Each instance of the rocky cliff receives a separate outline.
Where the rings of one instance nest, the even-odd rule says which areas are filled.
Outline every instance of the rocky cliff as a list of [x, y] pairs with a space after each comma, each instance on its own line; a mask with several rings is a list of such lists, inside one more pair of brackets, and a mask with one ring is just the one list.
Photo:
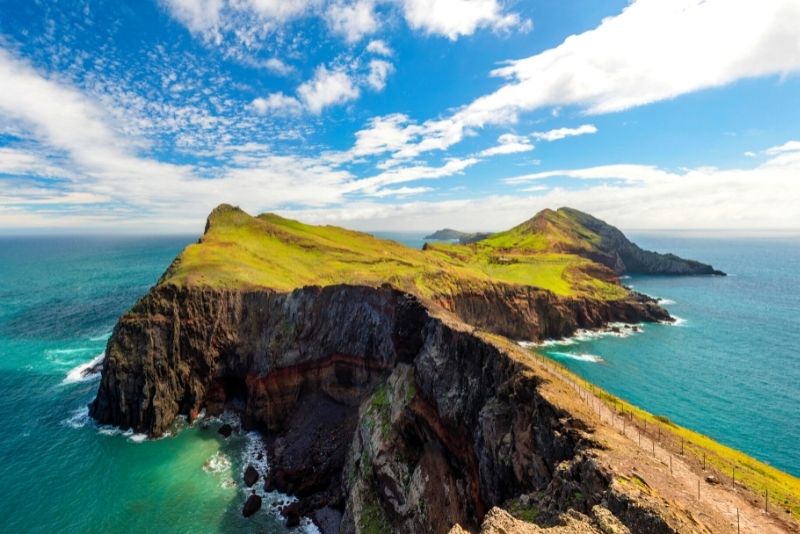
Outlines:
[[[537, 510], [539, 522], [558, 522], [569, 509], [594, 529], [606, 515], [634, 531], [675, 532], [658, 510], [614, 486], [611, 468], [597, 460], [590, 426], [547, 390], [548, 379], [533, 369], [531, 356], [507, 338], [532, 340], [568, 336], [580, 328], [597, 328], [613, 321], [629, 322], [670, 320], [669, 315], [650, 298], [630, 292], [614, 293], [615, 298], [601, 298], [587, 291], [562, 297], [540, 287], [484, 279], [446, 257], [433, 265], [454, 270], [433, 277], [448, 283], [437, 291], [396, 278], [385, 285], [336, 283], [274, 289], [253, 282], [255, 260], [274, 276], [286, 276], [284, 265], [309, 252], [311, 238], [359, 265], [396, 261], [379, 256], [369, 261], [346, 250], [347, 242], [331, 245], [332, 230], [306, 230], [298, 238], [296, 223], [255, 222], [229, 206], [217, 212], [238, 222], [234, 226], [210, 222], [203, 240], [176, 260], [159, 283], [120, 319], [109, 340], [99, 390], [89, 409], [95, 420], [159, 437], [182, 414], [193, 420], [203, 410], [213, 415], [227, 408], [238, 410], [244, 427], [265, 432], [271, 469], [265, 485], [297, 496], [299, 501], [284, 511], [290, 523], [300, 516], [312, 517], [326, 532], [447, 532], [455, 525], [476, 531], [492, 507], [505, 506], [522, 496]], [[289, 260], [277, 256], [286, 250], [227, 246], [217, 249], [220, 238], [230, 235], [242, 239], [242, 224], [247, 231], [297, 248]], [[411, 252], [401, 265], [429, 273], [428, 262], [418, 268]], [[241, 284], [230, 284], [232, 268]], [[362, 239], [360, 234], [342, 234], [348, 239]], [[614, 282], [598, 278], [595, 286]], [[219, 264], [219, 249], [228, 256]]]
[[601, 220], [583, 212], [570, 208], [560, 208], [556, 213], [556, 217], [564, 217], [588, 230], [598, 237], [594, 247], [587, 252], [586, 256], [611, 268], [619, 274], [696, 275], [715, 275], [724, 276], [725, 273], [699, 261], [684, 259], [673, 254], [665, 254], [644, 250], [630, 240], [618, 229]]

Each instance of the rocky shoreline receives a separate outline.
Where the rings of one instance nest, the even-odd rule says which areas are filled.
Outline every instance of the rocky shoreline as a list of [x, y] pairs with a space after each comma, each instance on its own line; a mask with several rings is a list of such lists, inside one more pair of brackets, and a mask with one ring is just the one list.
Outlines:
[[213, 416], [231, 405], [240, 406], [243, 427], [265, 431], [271, 467], [264, 487], [294, 495], [298, 500], [284, 511], [291, 522], [308, 515], [326, 532], [370, 532], [369, 525], [386, 526], [400, 532], [446, 532], [455, 524], [477, 529], [489, 509], [524, 494], [543, 492], [553, 518], [573, 506], [557, 487], [580, 491], [595, 505], [607, 500], [609, 476], [591, 462], [592, 443], [583, 424], [538, 394], [539, 379], [531, 374], [513, 345], [495, 334], [521, 339], [565, 337], [579, 329], [598, 328], [610, 322], [636, 323], [670, 319], [654, 300], [634, 293], [628, 300], [611, 302], [560, 298], [541, 290], [499, 285], [482, 295], [467, 293], [427, 303], [388, 286], [379, 287], [351, 286], [307, 287], [287, 293], [157, 286], [120, 320], [109, 341], [98, 394], [89, 411], [97, 421], [159, 436], [179, 414], [192, 419], [202, 410]]

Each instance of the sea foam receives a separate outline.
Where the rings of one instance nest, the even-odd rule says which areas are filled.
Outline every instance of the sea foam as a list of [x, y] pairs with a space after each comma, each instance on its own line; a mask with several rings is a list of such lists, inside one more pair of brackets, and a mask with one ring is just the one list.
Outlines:
[[63, 425], [64, 424], [74, 429], [78, 429], [84, 427], [90, 420], [89, 414], [88, 407], [85, 406], [74, 411], [73, 411], [72, 415], [63, 421]]
[[549, 353], [550, 355], [558, 357], [571, 359], [579, 361], [595, 363], [599, 363], [605, 361], [599, 356], [587, 353], [580, 353], [558, 352], [554, 351]]
[[95, 357], [91, 360], [80, 364], [68, 371], [67, 376], [63, 379], [62, 384], [69, 384], [79, 382], [90, 381], [100, 377], [100, 372], [87, 373], [87, 371], [101, 363], [106, 353], [103, 352]]
[[[259, 481], [251, 488], [247, 488], [242, 482], [241, 487], [244, 494], [248, 497], [253, 491], [262, 498], [266, 511], [280, 518], [280, 511], [287, 505], [297, 501], [295, 497], [275, 491], [265, 491], [264, 482], [269, 470], [269, 464], [266, 449], [266, 445], [260, 433], [252, 431], [245, 434], [246, 441], [242, 453], [241, 470], [238, 481], [243, 481], [244, 471], [248, 465], [252, 465], [260, 475]], [[295, 532], [306, 534], [321, 534], [316, 525], [309, 518], [303, 517]]]

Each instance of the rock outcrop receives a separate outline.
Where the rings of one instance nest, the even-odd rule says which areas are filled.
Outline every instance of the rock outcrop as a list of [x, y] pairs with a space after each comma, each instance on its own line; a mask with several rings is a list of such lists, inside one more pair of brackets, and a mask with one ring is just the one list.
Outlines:
[[[306, 287], [289, 293], [182, 288], [158, 285], [119, 321], [110, 339], [99, 392], [90, 409], [95, 420], [155, 435], [164, 433], [179, 414], [193, 419], [203, 409], [214, 415], [227, 406], [239, 407], [244, 427], [266, 431], [271, 468], [266, 485], [299, 497], [292, 515], [338, 517], [343, 532], [363, 532], [362, 523], [383, 522], [400, 532], [446, 532], [456, 523], [476, 529], [487, 510], [521, 493], [548, 488], [563, 462], [574, 462], [587, 443], [581, 425], [537, 395], [537, 378], [526, 372], [525, 364], [503, 351], [502, 341], [476, 328], [532, 339], [569, 335], [579, 328], [593, 328], [609, 321], [661, 320], [669, 316], [652, 301], [638, 297], [618, 302], [557, 300], [546, 294], [502, 287], [487, 295], [468, 295], [442, 303], [434, 313], [416, 298], [388, 286], [376, 288], [357, 286]], [[552, 510], [567, 509], [556, 500]], [[601, 483], [594, 493], [606, 491]]]
[[[612, 322], [670, 321], [672, 317], [651, 298], [621, 288], [609, 268], [577, 258], [583, 270], [579, 282], [597, 290], [564, 291], [561, 296], [539, 287], [515, 283], [515, 266], [501, 265], [505, 278], [496, 281], [469, 261], [434, 251], [424, 253], [337, 228], [308, 226], [267, 214], [254, 218], [229, 205], [213, 211], [204, 239], [184, 250], [159, 283], [119, 320], [108, 342], [99, 390], [89, 412], [97, 421], [159, 437], [182, 415], [193, 421], [203, 410], [211, 416], [232, 408], [240, 414], [242, 428], [264, 431], [270, 467], [264, 486], [294, 495], [298, 499], [282, 511], [291, 525], [308, 516], [326, 532], [381, 532], [446, 533], [456, 524], [473, 531], [508, 519], [492, 507], [522, 506], [517, 515], [529, 516], [545, 526], [572, 522], [602, 529], [602, 523], [637, 532], [672, 532], [669, 521], [653, 511], [653, 504], [634, 499], [615, 485], [610, 471], [592, 452], [599, 448], [588, 425], [542, 391], [547, 382], [531, 367], [531, 355], [511, 341], [567, 337], [579, 329], [598, 328]], [[256, 513], [261, 504], [255, 492], [244, 505], [243, 514]], [[333, 259], [317, 273], [309, 268], [325, 253]], [[380, 286], [373, 281], [398, 270], [405, 273]], [[330, 283], [299, 287], [297, 281], [318, 278]], [[245, 473], [247, 486], [260, 483], [257, 473]], [[536, 238], [522, 250], [538, 250]], [[535, 262], [523, 266], [526, 273], [536, 271]], [[557, 257], [562, 267], [575, 258]], [[240, 244], [229, 236], [246, 236]], [[331, 282], [358, 279], [358, 284]]]
[[556, 213], [565, 216], [599, 236], [599, 240], [594, 249], [585, 255], [591, 259], [609, 267], [619, 274], [694, 275], [717, 275], [724, 276], [725, 273], [699, 261], [684, 259], [673, 254], [665, 254], [644, 250], [630, 240], [617, 228], [603, 221], [583, 212], [570, 208], [560, 208]]

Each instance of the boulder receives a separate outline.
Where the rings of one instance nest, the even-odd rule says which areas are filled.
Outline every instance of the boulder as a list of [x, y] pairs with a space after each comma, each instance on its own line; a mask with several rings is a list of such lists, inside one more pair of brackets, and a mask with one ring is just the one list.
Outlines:
[[245, 503], [242, 510], [242, 515], [245, 517], [249, 517], [256, 513], [261, 508], [262, 504], [262, 499], [258, 494], [252, 493], [248, 498]]
[[224, 424], [218, 429], [218, 433], [222, 435], [222, 436], [226, 438], [230, 437], [233, 431], [232, 426], [228, 423]]
[[258, 480], [260, 475], [256, 469], [252, 465], [248, 465], [245, 470], [243, 479], [247, 487], [252, 487]]

